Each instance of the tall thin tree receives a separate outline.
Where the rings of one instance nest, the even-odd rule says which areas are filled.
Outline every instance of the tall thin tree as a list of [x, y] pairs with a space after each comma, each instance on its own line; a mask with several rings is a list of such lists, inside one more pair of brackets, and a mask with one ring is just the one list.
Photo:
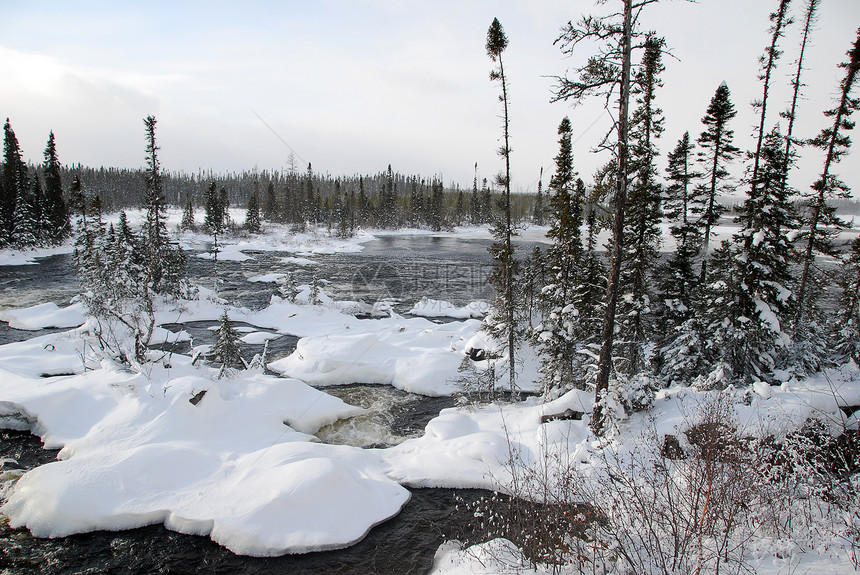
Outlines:
[[502, 304], [508, 357], [509, 384], [512, 394], [516, 389], [516, 369], [515, 354], [517, 322], [514, 297], [515, 267], [511, 208], [510, 145], [510, 124], [508, 87], [502, 55], [508, 44], [508, 39], [498, 19], [494, 18], [487, 32], [486, 51], [491, 60], [498, 63], [498, 67], [490, 72], [490, 80], [499, 82], [502, 92], [499, 98], [503, 105], [503, 145], [499, 150], [499, 155], [503, 157], [505, 162], [505, 172], [498, 177], [498, 184], [503, 187], [504, 193], [502, 206], [504, 211], [503, 219], [493, 232], [498, 242], [491, 248], [496, 263], [503, 295]]
[[797, 293], [797, 307], [795, 323], [800, 322], [808, 295], [808, 287], [811, 267], [816, 250], [826, 253], [833, 252], [829, 241], [833, 233], [826, 233], [823, 226], [842, 227], [842, 223], [836, 216], [835, 210], [828, 202], [835, 196], [846, 196], [850, 189], [832, 171], [834, 166], [847, 153], [851, 143], [850, 137], [845, 133], [854, 128], [854, 122], [849, 119], [852, 113], [860, 107], [860, 98], [852, 98], [851, 93], [860, 70], [860, 28], [856, 38], [848, 54], [849, 60], [839, 65], [847, 71], [840, 84], [840, 95], [837, 107], [824, 112], [825, 116], [833, 119], [833, 123], [809, 143], [825, 151], [825, 159], [820, 177], [812, 186], [813, 193], [809, 201], [806, 245], [802, 257], [802, 271]]

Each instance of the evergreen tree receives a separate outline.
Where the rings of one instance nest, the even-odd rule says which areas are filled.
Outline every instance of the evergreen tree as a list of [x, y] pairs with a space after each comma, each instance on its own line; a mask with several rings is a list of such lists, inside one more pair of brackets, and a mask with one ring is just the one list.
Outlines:
[[[615, 204], [612, 231], [612, 248], [601, 337], [601, 344], [595, 386], [595, 404], [591, 424], [596, 433], [602, 433], [605, 422], [604, 406], [609, 390], [609, 382], [612, 365], [616, 310], [618, 301], [625, 212], [628, 191], [629, 157], [629, 110], [632, 74], [633, 38], [641, 36], [637, 22], [642, 9], [653, 1], [635, 4], [633, 0], [623, 0], [623, 6], [617, 13], [604, 17], [584, 17], [576, 26], [571, 22], [562, 29], [562, 34], [556, 41], [565, 53], [570, 53], [584, 43], [599, 42], [598, 55], [590, 57], [585, 65], [575, 69], [576, 79], [558, 78], [560, 85], [553, 99], [580, 101], [591, 95], [601, 96], [608, 107], [610, 102], [617, 102], [618, 108], [613, 128], [616, 139], [612, 143], [608, 135], [604, 140], [604, 147], [613, 151], [616, 177], [614, 196]], [[634, 10], [638, 16], [634, 21]]]
[[0, 246], [14, 242], [14, 230], [16, 223], [16, 209], [19, 196], [29, 193], [29, 183], [27, 175], [27, 168], [22, 159], [19, 143], [7, 117], [4, 127], [4, 151], [2, 169], [0, 176]]
[[261, 229], [261, 224], [259, 200], [256, 192], [253, 192], [248, 201], [246, 216], [244, 226], [245, 229], [252, 233], [259, 233]]
[[645, 363], [645, 346], [651, 334], [653, 293], [651, 289], [651, 277], [657, 262], [661, 237], [660, 223], [662, 190], [656, 176], [656, 142], [663, 130], [662, 111], [654, 105], [656, 89], [662, 85], [659, 76], [664, 68], [662, 61], [663, 39], [649, 35], [645, 41], [645, 50], [641, 64], [634, 76], [633, 83], [638, 105], [631, 118], [630, 143], [630, 167], [635, 175], [627, 199], [624, 232], [624, 254], [622, 258], [620, 281], [619, 334], [622, 340], [619, 344], [624, 350], [620, 355], [626, 364], [626, 372], [631, 375], [641, 372]]
[[797, 227], [796, 217], [789, 199], [791, 191], [782, 188], [783, 176], [787, 166], [782, 135], [775, 129], [765, 138], [761, 151], [761, 162], [757, 182], [753, 183], [749, 196], [739, 210], [740, 229], [733, 238], [733, 245], [714, 258], [714, 275], [709, 288], [711, 300], [716, 302], [707, 331], [714, 339], [723, 366], [728, 369], [728, 379], [744, 383], [772, 380], [777, 360], [790, 341], [783, 328], [791, 302], [790, 279], [791, 247], [787, 238], [787, 233]]
[[146, 214], [142, 230], [142, 247], [146, 254], [145, 260], [148, 284], [156, 293], [175, 296], [180, 294], [185, 275], [185, 257], [180, 248], [171, 242], [167, 232], [166, 221], [166, 205], [163, 192], [161, 169], [157, 154], [159, 148], [156, 143], [155, 133], [156, 119], [149, 115], [144, 121], [146, 132], [146, 149], [147, 157], [145, 209]]
[[860, 236], [852, 242], [850, 251], [843, 259], [839, 279], [839, 283], [842, 290], [835, 328], [835, 359], [840, 362], [846, 362], [851, 360], [860, 365]]
[[541, 167], [539, 179], [537, 185], [537, 189], [533, 214], [533, 220], [536, 225], [540, 226], [544, 225], [544, 212], [542, 183], [543, 167]]
[[263, 200], [262, 211], [263, 218], [270, 221], [277, 219], [279, 210], [278, 209], [277, 200], [274, 183], [269, 180]]
[[[13, 228], [12, 233], [13, 245], [20, 248], [31, 248], [36, 247], [39, 243], [38, 215], [36, 203], [36, 199], [32, 191], [26, 191], [19, 194], [16, 203], [15, 210], [13, 216]], [[38, 183], [38, 179], [36, 179], [36, 187], [40, 190]]]
[[848, 197], [850, 190], [833, 172], [833, 168], [848, 151], [851, 143], [850, 137], [845, 133], [853, 129], [855, 123], [849, 119], [852, 113], [860, 107], [860, 98], [852, 98], [851, 93], [860, 70], [860, 28], [849, 54], [849, 61], [839, 65], [847, 71], [840, 84], [840, 98], [836, 108], [825, 111], [825, 116], [833, 119], [833, 123], [809, 143], [825, 152], [824, 165], [820, 177], [811, 187], [813, 193], [806, 195], [807, 216], [805, 220], [805, 245], [802, 257], [802, 271], [797, 293], [797, 309], [795, 315], [795, 325], [800, 325], [804, 314], [813, 306], [816, 297], [810, 297], [810, 286], [811, 268], [816, 252], [830, 255], [834, 254], [833, 238], [839, 229], [846, 226], [837, 216], [835, 208], [830, 203], [833, 198]]
[[760, 120], [755, 132], [757, 139], [756, 148], [752, 158], [753, 162], [752, 175], [750, 181], [751, 185], [756, 186], [759, 180], [759, 170], [761, 162], [762, 147], [765, 136], [765, 128], [767, 108], [771, 78], [782, 52], [778, 48], [779, 39], [785, 34], [785, 27], [789, 25], [794, 21], [788, 15], [790, 0], [779, 0], [779, 4], [776, 12], [770, 14], [771, 26], [771, 41], [760, 61], [762, 67], [758, 79], [762, 81], [763, 89], [762, 99], [754, 102], [752, 106], [760, 111]]
[[43, 170], [45, 182], [46, 221], [50, 224], [48, 238], [51, 243], [58, 244], [67, 238], [71, 232], [69, 218], [69, 211], [63, 196], [63, 192], [60, 169], [61, 167], [58, 159], [54, 135], [51, 131], [45, 148]]
[[671, 222], [670, 231], [675, 241], [675, 250], [663, 268], [660, 286], [661, 298], [663, 305], [659, 330], [665, 334], [686, 320], [692, 311], [693, 303], [692, 293], [698, 283], [693, 268], [694, 260], [700, 251], [701, 237], [696, 223], [704, 208], [702, 193], [704, 189], [693, 184], [702, 175], [693, 169], [693, 158], [694, 144], [690, 141], [689, 132], [685, 133], [668, 157], [668, 166], [666, 170], [667, 185], [664, 192], [663, 213], [666, 220]]
[[500, 97], [503, 107], [503, 137], [504, 143], [498, 153], [505, 159], [505, 172], [498, 177], [498, 183], [505, 189], [502, 203], [503, 219], [494, 226], [493, 233], [495, 241], [490, 250], [495, 263], [490, 279], [496, 289], [496, 301], [493, 312], [488, 315], [485, 323], [493, 335], [503, 340], [507, 352], [509, 383], [511, 393], [516, 391], [516, 361], [517, 319], [515, 293], [515, 284], [517, 272], [517, 263], [514, 256], [515, 250], [512, 240], [514, 233], [512, 226], [510, 175], [510, 143], [507, 81], [504, 69], [502, 54], [508, 45], [508, 40], [498, 19], [494, 18], [487, 32], [486, 51], [492, 61], [499, 66], [490, 72], [490, 80], [499, 82], [502, 90]]
[[716, 91], [702, 120], [706, 127], [697, 140], [701, 150], [697, 156], [702, 164], [705, 181], [703, 193], [705, 200], [705, 205], [699, 224], [702, 230], [702, 259], [701, 276], [704, 281], [707, 276], [707, 263], [713, 227], [717, 224], [724, 209], [718, 201], [719, 194], [733, 190], [729, 182], [728, 164], [740, 154], [740, 149], [733, 145], [734, 131], [728, 128], [728, 122], [738, 114], [730, 100], [730, 92], [727, 84], [723, 82]]
[[192, 230], [196, 229], [196, 226], [194, 212], [194, 208], [191, 200], [189, 198], [185, 204], [180, 224], [180, 230]]
[[243, 365], [239, 343], [239, 335], [234, 328], [225, 310], [219, 318], [219, 326], [215, 333], [216, 340], [210, 354], [211, 359], [221, 363], [221, 367], [218, 374], [219, 379], [225, 376], [230, 376], [235, 369]]
[[565, 117], [559, 125], [559, 151], [555, 159], [555, 173], [550, 181], [548, 207], [549, 229], [546, 236], [553, 241], [547, 251], [546, 266], [550, 281], [541, 291], [542, 322], [536, 329], [536, 342], [542, 356], [542, 368], [545, 394], [583, 384], [573, 380], [577, 351], [577, 344], [583, 340], [583, 329], [580, 321], [581, 300], [572, 297], [575, 289], [581, 285], [579, 274], [582, 265], [583, 251], [581, 230], [583, 222], [583, 204], [584, 185], [581, 180], [575, 181], [576, 173], [573, 168], [572, 143], [572, 130], [569, 118]]
[[785, 155], [789, 163], [782, 186], [787, 186], [788, 173], [797, 157], [792, 147], [801, 143], [794, 138], [794, 128], [798, 104], [801, 93], [802, 84], [801, 79], [805, 54], [811, 31], [816, 19], [816, 13], [820, 0], [807, 0], [804, 16], [804, 25], [801, 44], [796, 64], [795, 74], [791, 81], [792, 90], [792, 99], [789, 109], [779, 115], [789, 121], [785, 138]]
[[475, 176], [474, 176], [472, 192], [470, 202], [470, 220], [473, 226], [482, 223], [481, 210], [481, 202], [478, 189], [477, 162], [475, 165]]

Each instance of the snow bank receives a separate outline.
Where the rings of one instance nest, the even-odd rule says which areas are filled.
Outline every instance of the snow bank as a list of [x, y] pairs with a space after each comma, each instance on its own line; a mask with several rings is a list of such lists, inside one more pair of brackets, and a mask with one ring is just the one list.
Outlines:
[[480, 327], [480, 322], [474, 320], [438, 325], [421, 318], [408, 319], [393, 317], [374, 320], [351, 322], [348, 330], [337, 332], [333, 331], [300, 339], [295, 350], [290, 356], [269, 364], [270, 369], [318, 386], [352, 383], [377, 383], [390, 384], [402, 390], [431, 396], [450, 395], [460, 389], [458, 370], [464, 358], [464, 344]]
[[338, 419], [364, 412], [294, 379], [283, 379], [245, 371], [234, 379], [212, 380], [214, 369], [192, 365], [189, 358], [174, 353], [169, 368], [156, 364], [148, 365], [148, 376], [130, 373], [104, 360], [87, 372], [43, 379], [38, 376], [48, 363], [69, 368], [81, 364], [82, 341], [71, 332], [0, 347], [0, 422], [28, 426], [42, 437], [46, 447], [61, 447], [60, 460], [30, 471], [17, 482], [1, 512], [9, 517], [12, 527], [28, 527], [34, 535], [52, 537], [102, 529], [117, 530], [159, 522], [176, 531], [204, 535], [240, 554], [273, 555], [342, 547], [356, 542], [374, 525], [396, 514], [409, 497], [406, 490], [385, 475], [383, 466], [375, 455], [356, 448], [320, 444], [309, 434]]
[[433, 318], [444, 317], [457, 319], [482, 318], [488, 313], [489, 306], [486, 302], [480, 301], [472, 302], [462, 307], [458, 307], [450, 302], [423, 297], [420, 301], [415, 303], [413, 307], [407, 312], [409, 315]]
[[11, 328], [22, 330], [38, 330], [48, 328], [63, 328], [76, 327], [82, 325], [86, 319], [84, 306], [79, 302], [60, 309], [53, 301], [26, 308], [0, 311], [0, 320], [8, 323]]
[[0, 250], [0, 266], [30, 265], [34, 265], [38, 264], [38, 259], [55, 255], [72, 253], [74, 249], [73, 240], [69, 240], [59, 246], [48, 248], [38, 248], [21, 250], [7, 249]]

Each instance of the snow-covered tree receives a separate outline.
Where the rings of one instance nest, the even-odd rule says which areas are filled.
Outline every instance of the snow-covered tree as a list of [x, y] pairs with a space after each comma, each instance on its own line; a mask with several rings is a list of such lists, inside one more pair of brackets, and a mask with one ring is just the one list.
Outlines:
[[648, 35], [645, 41], [645, 50], [640, 67], [636, 71], [633, 84], [637, 105], [631, 118], [630, 135], [630, 167], [633, 174], [633, 180], [627, 196], [620, 281], [619, 324], [620, 341], [616, 345], [621, 351], [618, 355], [624, 363], [621, 367], [627, 374], [634, 374], [644, 369], [646, 358], [645, 348], [652, 331], [655, 294], [652, 289], [652, 277], [659, 254], [662, 187], [657, 179], [656, 158], [658, 154], [656, 142], [663, 130], [662, 110], [655, 105], [656, 91], [662, 84], [659, 76], [664, 68], [662, 61], [663, 39]]
[[159, 294], [178, 296], [184, 288], [185, 269], [186, 263], [185, 256], [180, 247], [171, 241], [167, 231], [166, 220], [166, 204], [163, 192], [161, 169], [157, 153], [159, 149], [155, 136], [156, 118], [149, 116], [144, 121], [146, 132], [146, 151], [147, 169], [145, 173], [146, 185], [145, 205], [146, 213], [141, 232], [141, 246], [146, 256], [144, 261], [146, 266], [147, 280], [150, 289]]
[[559, 151], [555, 159], [555, 173], [550, 180], [548, 204], [546, 214], [550, 228], [546, 235], [553, 241], [547, 250], [546, 266], [549, 283], [542, 288], [540, 297], [543, 319], [535, 331], [536, 343], [542, 356], [542, 370], [545, 393], [569, 388], [573, 385], [582, 386], [584, 382], [573, 382], [573, 375], [577, 353], [576, 348], [581, 336], [579, 301], [573, 298], [574, 291], [580, 284], [579, 274], [583, 255], [582, 237], [584, 184], [579, 188], [575, 179], [577, 175], [573, 167], [572, 142], [572, 128], [569, 118], [565, 117], [559, 125]]
[[713, 275], [709, 275], [708, 294], [713, 304], [705, 330], [714, 345], [719, 360], [727, 372], [727, 380], [747, 383], [772, 380], [778, 357], [791, 341], [785, 331], [788, 311], [792, 303], [790, 263], [793, 255], [787, 233], [797, 228], [796, 215], [789, 200], [790, 191], [782, 187], [783, 175], [787, 165], [782, 134], [775, 129], [764, 138], [757, 181], [751, 185], [749, 196], [739, 210], [740, 229], [733, 238], [733, 244], [721, 247], [712, 260]]
[[261, 221], [259, 200], [256, 192], [253, 192], [249, 198], [247, 208], [244, 226], [245, 229], [252, 233], [259, 233], [261, 229]]
[[219, 318], [219, 324], [218, 328], [215, 332], [215, 343], [212, 348], [210, 354], [210, 359], [222, 364], [218, 374], [219, 379], [226, 376], [229, 377], [235, 370], [243, 365], [240, 349], [239, 340], [239, 335], [228, 316], [226, 309]]
[[45, 181], [45, 186], [46, 220], [50, 225], [48, 237], [51, 243], [60, 243], [69, 236], [71, 232], [68, 207], [64, 201], [59, 162], [54, 135], [51, 130], [44, 152], [43, 170]]
[[730, 90], [724, 81], [718, 88], [711, 100], [705, 116], [701, 120], [706, 127], [697, 140], [700, 147], [698, 158], [701, 163], [705, 182], [701, 191], [696, 190], [696, 194], [701, 193], [704, 197], [704, 208], [699, 221], [702, 237], [702, 259], [701, 276], [704, 281], [707, 276], [707, 264], [713, 230], [723, 212], [722, 205], [718, 202], [719, 195], [733, 190], [728, 169], [729, 163], [740, 155], [740, 149], [733, 145], [734, 133], [728, 126], [729, 121], [735, 117], [737, 113], [730, 99]]

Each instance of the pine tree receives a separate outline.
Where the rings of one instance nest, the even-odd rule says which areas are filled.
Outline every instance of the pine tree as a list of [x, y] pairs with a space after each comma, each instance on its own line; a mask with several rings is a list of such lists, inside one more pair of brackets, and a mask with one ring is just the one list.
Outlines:
[[633, 83], [638, 105], [631, 118], [630, 143], [630, 166], [635, 175], [627, 199], [624, 232], [624, 255], [622, 259], [620, 279], [621, 301], [619, 308], [619, 334], [622, 340], [619, 344], [623, 351], [618, 355], [624, 359], [627, 374], [632, 375], [641, 371], [645, 363], [645, 348], [651, 333], [654, 294], [651, 288], [651, 277], [657, 262], [661, 237], [660, 223], [662, 190], [656, 176], [656, 142], [663, 130], [662, 110], [655, 106], [656, 89], [662, 85], [659, 76], [664, 68], [662, 61], [663, 39], [649, 35], [645, 41], [645, 52], [640, 66], [634, 76]]
[[163, 193], [161, 169], [157, 154], [159, 148], [156, 143], [155, 133], [156, 119], [149, 115], [144, 121], [146, 136], [147, 169], [145, 173], [146, 193], [146, 215], [142, 230], [142, 247], [146, 254], [145, 259], [148, 283], [155, 293], [177, 296], [182, 291], [185, 274], [185, 257], [181, 249], [170, 241], [166, 225], [166, 205]]
[[810, 296], [810, 284], [811, 268], [816, 252], [831, 255], [835, 252], [832, 240], [836, 231], [846, 226], [836, 215], [836, 210], [829, 202], [836, 197], [847, 197], [850, 191], [846, 184], [833, 173], [833, 168], [848, 151], [851, 143], [850, 137], [845, 133], [853, 129], [855, 123], [849, 119], [852, 113], [860, 107], [860, 98], [851, 98], [851, 92], [860, 70], [860, 28], [849, 54], [849, 61], [839, 65], [847, 71], [840, 84], [840, 99], [837, 107], [826, 111], [825, 116], [833, 119], [833, 123], [809, 143], [814, 146], [825, 151], [824, 165], [820, 177], [811, 187], [812, 193], [806, 197], [807, 217], [804, 223], [807, 228], [805, 246], [802, 257], [802, 271], [797, 293], [797, 309], [795, 313], [795, 325], [799, 325], [815, 298]]
[[569, 118], [565, 117], [559, 125], [559, 151], [555, 159], [555, 173], [550, 181], [547, 215], [550, 227], [546, 235], [552, 242], [547, 251], [546, 261], [549, 283], [542, 288], [540, 298], [543, 317], [541, 324], [536, 329], [536, 343], [542, 356], [542, 368], [545, 395], [583, 384], [573, 379], [577, 353], [577, 344], [582, 341], [583, 332], [580, 317], [582, 300], [573, 297], [574, 291], [582, 284], [579, 274], [582, 266], [583, 250], [582, 237], [584, 184], [581, 180], [575, 181], [576, 173], [573, 168], [572, 141], [572, 128]]
[[45, 149], [43, 169], [45, 182], [46, 219], [50, 226], [48, 237], [51, 243], [58, 244], [67, 238], [71, 232], [69, 217], [69, 210], [64, 200], [60, 170], [61, 166], [58, 159], [54, 134], [51, 130]]
[[730, 92], [727, 84], [723, 82], [716, 91], [702, 120], [706, 127], [697, 140], [701, 150], [697, 156], [702, 165], [705, 179], [703, 194], [705, 198], [705, 206], [699, 224], [702, 230], [702, 259], [701, 275], [703, 282], [707, 276], [707, 263], [713, 227], [717, 224], [724, 210], [718, 200], [719, 195], [732, 190], [729, 180], [728, 164], [740, 154], [740, 149], [733, 145], [734, 131], [728, 128], [728, 122], [735, 117], [737, 113], [730, 99]]
[[771, 382], [778, 357], [790, 342], [784, 328], [792, 296], [789, 289], [792, 252], [786, 235], [798, 225], [789, 197], [792, 191], [782, 188], [783, 176], [787, 166], [782, 135], [775, 129], [764, 138], [757, 182], [752, 184], [750, 194], [739, 210], [740, 229], [733, 238], [733, 245], [717, 258], [710, 288], [712, 301], [718, 302], [708, 330], [717, 343], [719, 353], [733, 380], [745, 383], [761, 380]]
[[16, 207], [19, 197], [29, 193], [29, 181], [27, 175], [27, 168], [23, 161], [18, 141], [7, 117], [4, 127], [4, 152], [2, 170], [0, 177], [0, 246], [11, 243], [15, 240], [14, 235]]
[[219, 326], [215, 333], [216, 340], [210, 354], [211, 359], [221, 363], [221, 367], [218, 374], [219, 379], [225, 376], [229, 377], [233, 372], [233, 370], [243, 365], [239, 343], [239, 335], [234, 328], [225, 310], [219, 318]]
[[191, 200], [189, 198], [185, 204], [180, 224], [180, 230], [195, 230], [196, 226], [194, 212], [194, 208]]
[[507, 352], [510, 393], [516, 392], [516, 361], [517, 319], [515, 293], [515, 284], [517, 272], [517, 264], [515, 260], [515, 249], [511, 239], [514, 234], [511, 210], [510, 147], [508, 87], [504, 69], [502, 54], [508, 45], [508, 39], [498, 19], [494, 18], [487, 32], [486, 51], [491, 60], [499, 66], [490, 72], [490, 80], [499, 82], [502, 92], [499, 98], [503, 105], [503, 145], [498, 152], [505, 162], [505, 172], [498, 177], [498, 183], [505, 190], [502, 203], [503, 219], [494, 226], [493, 233], [495, 241], [490, 249], [495, 265], [490, 280], [496, 288], [496, 297], [495, 312], [488, 315], [486, 323], [492, 333], [504, 340], [504, 345]]
[[259, 233], [261, 229], [261, 223], [259, 201], [256, 191], [251, 193], [248, 202], [244, 227], [247, 230], [252, 233]]

